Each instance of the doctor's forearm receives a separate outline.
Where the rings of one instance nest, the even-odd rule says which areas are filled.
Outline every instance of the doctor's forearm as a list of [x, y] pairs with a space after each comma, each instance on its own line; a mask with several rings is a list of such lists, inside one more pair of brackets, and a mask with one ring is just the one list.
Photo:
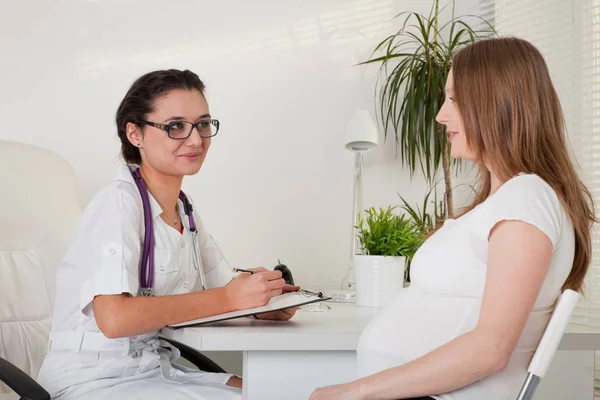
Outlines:
[[235, 310], [228, 297], [225, 288], [221, 287], [204, 291], [178, 295], [147, 297], [132, 297], [125, 295], [106, 295], [98, 296], [93, 300], [94, 313], [98, 326], [105, 336], [112, 338], [133, 336], [155, 331], [168, 325], [227, 312]]
[[507, 361], [507, 356], [494, 351], [494, 345], [487, 335], [482, 335], [472, 331], [461, 336], [425, 355], [409, 363], [363, 378], [352, 383], [361, 394], [363, 399], [394, 399], [427, 396], [449, 392], [470, 384], [503, 369]]

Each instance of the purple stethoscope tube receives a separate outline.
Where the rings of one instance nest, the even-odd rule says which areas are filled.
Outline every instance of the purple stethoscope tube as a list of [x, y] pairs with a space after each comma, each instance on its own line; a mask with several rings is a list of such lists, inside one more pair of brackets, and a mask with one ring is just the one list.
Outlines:
[[[132, 175], [141, 195], [143, 207], [145, 232], [140, 272], [140, 281], [141, 293], [145, 296], [150, 296], [152, 291], [154, 272], [154, 244], [155, 246], [151, 206], [148, 191], [138, 167], [132, 173]], [[197, 231], [193, 215], [193, 208], [184, 192], [180, 191], [179, 198], [182, 202], [184, 207], [184, 213], [188, 216], [189, 224], [189, 229], [192, 234], [194, 241], [193, 246], [195, 267], [200, 271], [201, 281], [204, 290], [206, 290], [206, 285], [204, 279], [203, 271], [200, 259], [198, 256], [196, 239]]]

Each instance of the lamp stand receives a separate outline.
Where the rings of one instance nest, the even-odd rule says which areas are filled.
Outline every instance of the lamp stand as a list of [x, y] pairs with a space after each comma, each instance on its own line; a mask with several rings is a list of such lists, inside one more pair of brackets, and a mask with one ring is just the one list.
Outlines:
[[355, 255], [359, 253], [359, 240], [357, 236], [358, 229], [356, 227], [358, 224], [358, 216], [359, 210], [362, 210], [362, 190], [363, 168], [363, 155], [361, 151], [355, 151], [353, 195], [352, 218], [351, 243], [350, 255], [347, 273], [343, 279], [340, 290], [332, 292], [331, 295], [333, 301], [349, 303], [353, 303], [356, 301], [354, 265], [353, 260]]
[[352, 243], [350, 260], [352, 260], [356, 254], [359, 254], [360, 243], [357, 235], [358, 229], [355, 227], [359, 224], [358, 215], [362, 208], [362, 191], [363, 169], [363, 155], [360, 151], [355, 153], [355, 169], [353, 201], [353, 208], [352, 213], [353, 219], [352, 228]]

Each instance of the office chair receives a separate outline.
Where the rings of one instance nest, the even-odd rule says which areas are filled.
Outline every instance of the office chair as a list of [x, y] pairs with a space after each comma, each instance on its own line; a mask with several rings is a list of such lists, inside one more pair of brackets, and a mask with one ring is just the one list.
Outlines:
[[561, 295], [543, 335], [528, 368], [528, 374], [518, 395], [517, 400], [531, 400], [535, 392], [540, 381], [544, 377], [553, 358], [566, 329], [574, 309], [581, 295], [573, 290], [567, 289]]
[[[26, 144], [0, 140], [0, 234], [0, 400], [17, 399], [15, 393], [23, 400], [41, 400], [50, 399], [48, 393], [30, 377], [36, 377], [46, 355], [51, 327], [55, 285], [55, 269], [67, 248], [81, 212], [75, 176], [69, 163], [56, 153]], [[182, 356], [200, 369], [210, 372], [225, 372], [222, 368], [195, 350], [170, 339], [169, 342], [181, 350]]]

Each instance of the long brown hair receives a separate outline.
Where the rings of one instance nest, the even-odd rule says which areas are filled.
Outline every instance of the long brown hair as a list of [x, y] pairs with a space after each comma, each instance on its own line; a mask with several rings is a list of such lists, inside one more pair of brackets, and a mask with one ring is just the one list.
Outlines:
[[477, 188], [474, 200], [462, 213], [468, 212], [481, 203], [490, 195], [491, 187], [490, 173], [481, 160], [494, 171], [500, 181], [504, 182], [521, 173], [536, 174], [551, 186], [557, 194], [574, 227], [575, 235], [575, 254], [572, 269], [562, 288], [581, 291], [592, 254], [591, 232], [592, 226], [596, 221], [592, 196], [579, 177], [567, 149], [566, 128], [562, 109], [543, 56], [530, 42], [516, 38], [494, 38], [479, 41], [462, 49], [454, 55], [452, 67], [454, 84], [454, 100], [463, 121], [468, 146], [477, 155], [478, 164]]

